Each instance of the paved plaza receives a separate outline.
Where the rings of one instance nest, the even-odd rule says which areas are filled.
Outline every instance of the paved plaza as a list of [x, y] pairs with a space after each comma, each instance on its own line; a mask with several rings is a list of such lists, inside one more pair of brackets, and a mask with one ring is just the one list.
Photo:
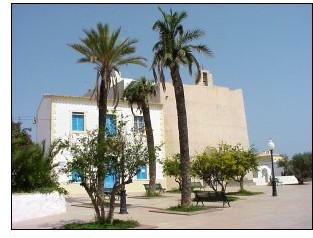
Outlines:
[[[154, 212], [180, 203], [180, 194], [167, 193], [163, 196], [158, 198], [146, 199], [142, 193], [128, 193], [127, 201], [129, 214], [119, 214], [119, 205], [115, 210], [115, 218], [120, 219], [130, 219], [137, 220], [141, 225], [140, 229], [312, 229], [312, 182], [303, 185], [287, 185], [277, 186], [278, 197], [272, 197], [272, 188], [269, 186], [248, 186], [244, 188], [250, 191], [257, 191], [264, 192], [264, 194], [249, 196], [240, 196], [240, 199], [231, 203], [231, 207], [226, 206], [222, 208], [222, 202], [207, 202], [204, 204], [210, 208], [204, 212], [194, 215], [182, 215]], [[94, 214], [93, 209], [91, 207], [89, 198], [85, 195], [67, 196], [67, 212], [58, 215], [50, 216], [14, 223], [12, 225], [12, 229], [57, 229], [70, 222], [81, 222], [93, 220]], [[239, 187], [229, 187], [226, 192], [237, 191]]]

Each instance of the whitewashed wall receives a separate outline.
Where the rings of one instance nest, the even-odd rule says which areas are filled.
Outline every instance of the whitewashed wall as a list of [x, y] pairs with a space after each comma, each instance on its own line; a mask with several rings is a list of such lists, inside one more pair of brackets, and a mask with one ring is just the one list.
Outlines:
[[[41, 105], [40, 106], [41, 117], [49, 117], [51, 111], [51, 126], [37, 126], [38, 138], [43, 139], [46, 137], [50, 137], [47, 133], [47, 128], [49, 128], [49, 133], [51, 128], [51, 141], [58, 139], [70, 139], [74, 140], [79, 136], [84, 136], [87, 130], [93, 130], [98, 128], [98, 109], [95, 101], [91, 100], [88, 98], [68, 96], [63, 96], [51, 95], [48, 97], [44, 97], [45, 101], [45, 108], [52, 108], [49, 110], [42, 110]], [[161, 146], [164, 141], [162, 105], [158, 104], [154, 104], [150, 106], [151, 120], [153, 129], [155, 144], [157, 146]], [[128, 122], [126, 128], [130, 131], [134, 125], [134, 117], [127, 102], [121, 100], [115, 111], [118, 121], [123, 116]], [[72, 131], [72, 112], [80, 112], [84, 113], [84, 131], [80, 132]], [[64, 153], [56, 156], [56, 162], [60, 163], [60, 168], [66, 164], [67, 160], [71, 159], [70, 153]], [[68, 182], [70, 178], [68, 174], [59, 173], [59, 182], [64, 183]], [[156, 175], [157, 179], [163, 179], [162, 169], [161, 165], [157, 162], [157, 173]], [[112, 102], [108, 101], [108, 114], [113, 113], [113, 107]], [[163, 145], [162, 148], [158, 155], [160, 159], [164, 158], [165, 153]], [[141, 115], [139, 111], [134, 108], [135, 115]]]
[[[162, 110], [161, 105], [156, 105], [152, 104], [151, 106], [150, 104], [150, 114], [152, 127], [153, 131], [154, 139], [155, 146], [159, 146], [161, 147], [161, 151], [157, 154], [159, 160], [165, 158], [165, 152], [163, 144], [164, 142], [163, 118], [163, 114]], [[117, 108], [121, 109], [124, 117], [128, 118], [127, 130], [131, 130], [133, 128], [134, 124], [134, 116], [133, 116], [129, 107], [127, 104], [122, 104]], [[156, 168], [156, 179], [164, 179], [162, 171], [163, 171], [161, 164], [157, 161]], [[142, 116], [142, 115], [139, 110], [135, 109], [135, 106], [134, 108], [134, 114], [137, 116]], [[147, 166], [147, 170], [149, 174], [149, 169]], [[136, 178], [133, 179], [136, 180]]]
[[51, 140], [51, 130], [50, 132], [51, 126], [51, 100], [50, 96], [46, 95], [44, 95], [37, 110], [36, 117], [36, 142], [41, 144], [44, 140], [45, 142], [46, 148], [48, 148], [50, 144]]
[[18, 222], [22, 221], [50, 215], [53, 215], [61, 213], [66, 212], [66, 203], [64, 195], [60, 195], [57, 191], [49, 194], [42, 194], [38, 193], [32, 194], [12, 194], [12, 222]]

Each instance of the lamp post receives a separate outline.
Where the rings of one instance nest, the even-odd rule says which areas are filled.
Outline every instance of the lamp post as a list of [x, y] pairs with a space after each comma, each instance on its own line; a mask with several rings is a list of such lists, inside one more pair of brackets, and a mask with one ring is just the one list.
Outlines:
[[126, 194], [125, 185], [123, 185], [122, 189], [120, 191], [120, 214], [128, 214], [127, 208], [126, 197], [127, 195]]
[[276, 183], [274, 169], [273, 153], [273, 150], [275, 146], [275, 145], [271, 139], [270, 139], [268, 143], [268, 148], [270, 151], [271, 156], [272, 170], [272, 196], [277, 196]]

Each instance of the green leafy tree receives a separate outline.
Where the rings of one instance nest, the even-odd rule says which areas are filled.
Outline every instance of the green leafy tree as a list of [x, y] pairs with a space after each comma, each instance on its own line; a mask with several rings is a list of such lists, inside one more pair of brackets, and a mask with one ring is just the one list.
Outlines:
[[307, 152], [303, 153], [299, 153], [294, 155], [290, 161], [291, 170], [297, 179], [299, 184], [303, 184], [306, 179], [312, 177], [312, 153], [310, 152]]
[[213, 147], [207, 147], [203, 153], [196, 155], [196, 157], [192, 164], [192, 172], [194, 176], [204, 180], [215, 191], [217, 191], [219, 185], [221, 187], [221, 191], [226, 191], [227, 184], [230, 180], [234, 180], [240, 182], [240, 190], [243, 191], [243, 184], [244, 178], [249, 171], [256, 170], [258, 165], [257, 160], [257, 155], [255, 149], [253, 148], [246, 150], [239, 144], [234, 146], [221, 142], [217, 148]]
[[278, 167], [283, 167], [284, 169], [284, 175], [293, 175], [297, 178], [298, 182], [298, 184], [303, 184], [306, 179], [311, 178], [312, 178], [312, 153], [310, 152], [306, 152], [304, 153], [300, 153], [296, 154], [289, 160], [287, 156], [283, 154], [283, 159], [278, 161]]
[[[86, 136], [82, 136], [75, 142], [67, 141], [63, 142], [63, 146], [70, 151], [72, 157], [67, 164], [67, 170], [69, 171], [76, 170], [81, 178], [81, 184], [84, 188], [89, 196], [93, 205], [96, 215], [96, 220], [100, 222], [104, 222], [108, 219], [112, 224], [114, 216], [114, 212], [115, 196], [121, 189], [125, 188], [126, 184], [132, 183], [132, 179], [138, 172], [138, 167], [144, 165], [148, 162], [148, 152], [142, 135], [134, 132], [127, 133], [125, 129], [125, 122], [119, 121], [116, 135], [111, 137], [107, 137], [104, 143], [100, 144], [97, 136], [98, 132], [97, 130], [88, 132]], [[110, 198], [110, 202], [108, 215], [103, 219], [102, 212], [99, 208], [99, 201], [101, 189], [99, 189], [99, 186], [103, 186], [98, 177], [104, 178], [107, 173], [116, 173], [119, 178], [113, 186]], [[105, 164], [105, 170], [100, 176], [98, 170], [99, 164]], [[99, 159], [99, 149], [101, 154], [105, 156]]]
[[229, 181], [233, 176], [233, 170], [235, 162], [232, 155], [231, 146], [224, 143], [220, 143], [217, 148], [213, 147], [207, 147], [203, 153], [196, 155], [195, 159], [192, 162], [192, 174], [197, 177], [203, 180], [215, 191], [217, 191], [219, 186], [221, 189], [221, 191], [226, 191], [227, 185]]
[[[119, 67], [126, 65], [133, 64], [145, 66], [144, 57], [134, 56], [136, 49], [134, 45], [138, 42], [137, 40], [128, 38], [119, 41], [121, 28], [111, 31], [108, 24], [103, 25], [102, 23], [98, 23], [96, 29], [84, 30], [85, 38], [82, 38], [80, 44], [69, 44], [69, 46], [84, 56], [77, 61], [80, 63], [91, 63], [96, 65], [97, 75], [97, 79], [94, 92], [99, 110], [98, 123], [98, 135], [99, 145], [103, 144], [103, 141], [105, 137], [105, 126], [107, 111], [107, 100], [109, 91], [111, 88], [111, 84], [114, 94], [114, 105], [117, 106], [119, 97], [118, 94], [116, 72], [120, 72]], [[97, 168], [98, 173], [97, 177], [100, 191], [98, 193], [98, 199], [100, 202], [101, 212], [100, 216], [103, 221], [105, 219], [104, 202], [104, 181], [102, 175], [105, 171], [104, 164], [99, 164]], [[99, 157], [104, 157], [104, 154], [98, 154]], [[100, 148], [98, 152], [102, 151]]]
[[180, 65], [187, 66], [191, 75], [192, 73], [192, 66], [196, 64], [197, 70], [197, 82], [200, 78], [200, 65], [193, 53], [193, 51], [211, 56], [213, 54], [206, 45], [200, 44], [191, 44], [191, 42], [198, 39], [204, 35], [204, 31], [198, 29], [194, 29], [185, 31], [182, 24], [183, 20], [187, 18], [187, 13], [184, 11], [179, 13], [170, 11], [170, 13], [165, 13], [159, 6], [159, 10], [162, 15], [162, 19], [155, 22], [152, 29], [159, 33], [159, 41], [153, 46], [154, 58], [153, 56], [152, 66], [154, 77], [157, 79], [156, 67], [158, 71], [159, 79], [163, 86], [163, 90], [165, 90], [165, 79], [163, 71], [164, 68], [169, 68], [175, 93], [177, 113], [180, 148], [182, 181], [181, 206], [183, 207], [191, 205], [190, 174], [190, 163], [189, 148], [188, 133], [187, 116], [185, 102], [184, 89], [180, 73]]
[[176, 182], [177, 182], [179, 186], [179, 190], [181, 191], [182, 185], [182, 181], [180, 165], [180, 155], [178, 154], [176, 154], [171, 157], [173, 158], [166, 158], [165, 160], [161, 161], [161, 163], [163, 167], [163, 174], [170, 177], [174, 177], [175, 181]]
[[254, 148], [250, 148], [246, 151], [240, 144], [236, 144], [238, 145], [232, 147], [232, 151], [233, 155], [235, 161], [233, 175], [234, 173], [233, 179], [238, 182], [239, 182], [240, 186], [240, 191], [244, 191], [244, 178], [249, 171], [253, 171], [257, 170], [258, 164], [258, 160], [256, 151]]
[[282, 159], [277, 161], [277, 166], [279, 167], [283, 167], [283, 174], [284, 176], [288, 176], [293, 175], [291, 164], [291, 163], [288, 162], [290, 161], [287, 155], [283, 154], [281, 154]]
[[124, 92], [124, 96], [131, 106], [131, 110], [134, 116], [133, 108], [133, 104], [137, 104], [138, 109], [142, 112], [144, 120], [144, 126], [146, 134], [148, 150], [149, 152], [149, 186], [148, 195], [155, 194], [156, 172], [156, 154], [154, 142], [153, 132], [150, 115], [149, 98], [156, 95], [156, 92], [153, 84], [144, 77], [140, 77], [139, 81], [133, 81], [125, 88]]
[[66, 191], [59, 186], [55, 169], [57, 165], [53, 163], [53, 159], [59, 151], [58, 147], [56, 146], [56, 142], [51, 145], [48, 152], [46, 154], [43, 145], [34, 144], [31, 140], [27, 129], [21, 129], [21, 123], [16, 123], [12, 122], [12, 165], [11, 176], [12, 192], [48, 192], [57, 191], [61, 193], [66, 193]]
[[27, 146], [32, 144], [32, 141], [30, 136], [27, 132], [31, 130], [28, 128], [21, 128], [21, 123], [19, 122], [13, 122], [11, 123], [12, 139], [12, 152], [17, 150], [22, 147]]

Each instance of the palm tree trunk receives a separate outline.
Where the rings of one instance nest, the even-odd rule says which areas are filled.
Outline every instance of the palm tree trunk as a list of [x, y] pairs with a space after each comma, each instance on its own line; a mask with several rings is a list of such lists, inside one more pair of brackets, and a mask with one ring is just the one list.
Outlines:
[[[100, 86], [99, 107], [98, 128], [99, 128], [98, 139], [98, 146], [102, 146], [105, 139], [105, 123], [107, 111], [107, 102], [108, 90], [105, 85], [106, 85], [104, 79], [104, 74], [101, 74], [101, 78], [102, 78]], [[100, 198], [97, 200], [100, 201], [99, 207], [100, 205], [100, 221], [103, 222], [105, 221], [105, 217], [104, 202], [103, 204], [104, 198], [104, 179], [105, 169], [104, 164], [99, 164], [97, 170], [97, 181], [99, 194]], [[99, 153], [98, 157], [102, 158], [105, 156], [103, 153]], [[99, 159], [100, 161], [103, 159]]]
[[154, 143], [153, 131], [151, 122], [149, 105], [145, 103], [143, 103], [142, 108], [145, 126], [146, 135], [147, 139], [147, 144], [149, 156], [149, 186], [148, 195], [155, 193], [156, 173], [156, 159]]
[[180, 144], [181, 168], [182, 186], [181, 201], [181, 206], [184, 207], [189, 206], [191, 203], [190, 177], [190, 165], [189, 148], [188, 133], [187, 116], [185, 102], [184, 90], [182, 81], [180, 75], [178, 66], [174, 66], [170, 68], [172, 81], [173, 83], [175, 94], [177, 113], [178, 120], [179, 140]]

